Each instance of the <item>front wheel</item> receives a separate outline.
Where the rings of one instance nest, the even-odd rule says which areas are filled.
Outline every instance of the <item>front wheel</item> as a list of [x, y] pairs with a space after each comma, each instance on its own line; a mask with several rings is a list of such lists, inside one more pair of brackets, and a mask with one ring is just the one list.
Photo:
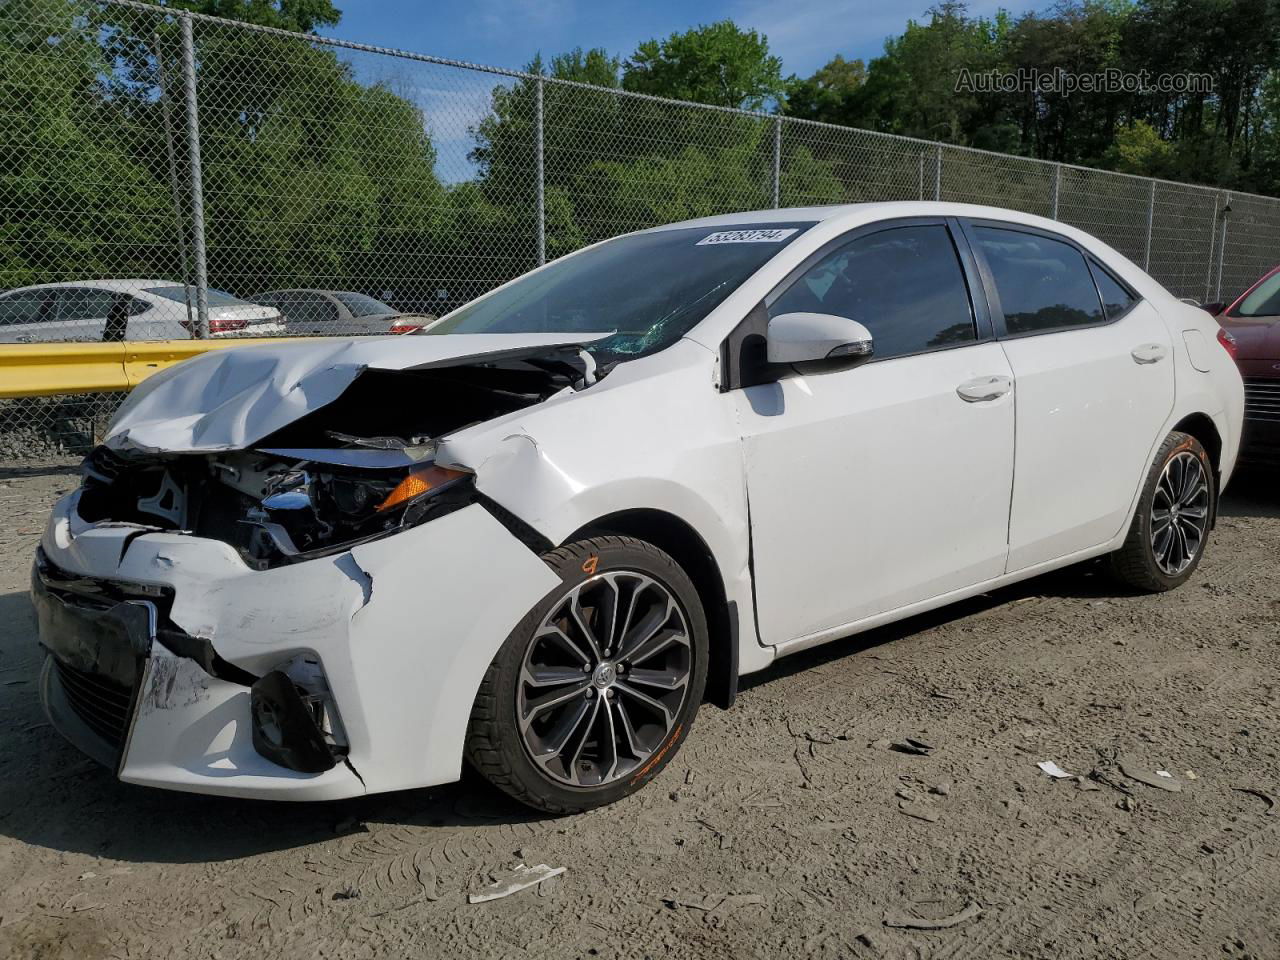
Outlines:
[[1162, 444], [1150, 469], [1125, 544], [1111, 556], [1112, 571], [1121, 581], [1139, 589], [1150, 591], [1167, 591], [1184, 583], [1196, 569], [1203, 555], [1216, 510], [1216, 481], [1211, 461], [1200, 442], [1189, 434], [1174, 431]]
[[638, 789], [665, 766], [689, 731], [703, 694], [707, 669], [708, 636], [703, 608], [691, 580], [671, 557], [652, 545], [631, 537], [603, 536], [575, 542], [550, 552], [544, 559], [563, 581], [530, 611], [510, 635], [486, 672], [469, 721], [466, 750], [469, 762], [493, 784], [528, 805], [552, 813], [572, 813], [612, 802]]

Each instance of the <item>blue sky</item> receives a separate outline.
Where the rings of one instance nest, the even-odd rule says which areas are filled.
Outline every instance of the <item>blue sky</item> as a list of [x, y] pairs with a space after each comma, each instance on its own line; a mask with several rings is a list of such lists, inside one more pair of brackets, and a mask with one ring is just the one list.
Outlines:
[[[430, 3], [419, 0], [335, 0], [344, 15], [341, 24], [324, 32], [329, 36], [510, 69], [522, 69], [537, 52], [550, 56], [577, 47], [600, 47], [626, 58], [641, 41], [727, 18], [767, 35], [771, 51], [782, 58], [784, 74], [809, 75], [837, 54], [868, 61], [881, 53], [885, 38], [902, 32], [908, 19], [923, 19], [933, 0], [708, 0], [682, 3], [677, 0], [648, 0], [642, 3], [614, 3], [607, 0], [472, 0], [466, 3]], [[454, 70], [399, 59], [360, 54], [344, 54], [364, 82], [379, 81], [422, 106], [437, 154], [436, 174], [447, 183], [470, 178], [476, 172], [466, 156], [474, 144], [471, 128], [487, 113], [495, 76]], [[1016, 13], [1049, 5], [1018, 0], [970, 0], [971, 14], [993, 15], [1000, 7]]]
[[[625, 57], [642, 40], [727, 18], [767, 34], [773, 52], [783, 57], [784, 71], [808, 76], [836, 53], [869, 60], [881, 51], [885, 37], [901, 32], [909, 18], [922, 19], [933, 2], [926, 0], [706, 0], [702, 2], [651, 0], [641, 3], [613, 3], [601, 0], [477, 0], [466, 3], [428, 3], [416, 0], [336, 0], [344, 19], [328, 35], [509, 68], [519, 69], [539, 50], [548, 55], [580, 47], [602, 46]], [[1001, 6], [1016, 13], [1050, 4], [1020, 1], [974, 0], [968, 4], [971, 13], [989, 15]]]

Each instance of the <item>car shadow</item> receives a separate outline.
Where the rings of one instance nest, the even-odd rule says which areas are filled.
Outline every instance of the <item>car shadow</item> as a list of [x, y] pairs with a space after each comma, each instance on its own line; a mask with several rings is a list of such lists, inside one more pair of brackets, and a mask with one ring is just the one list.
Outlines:
[[1280, 467], [1246, 464], [1238, 468], [1224, 493], [1219, 505], [1219, 516], [1234, 518], [1280, 518]]
[[50, 727], [38, 702], [37, 680], [43, 656], [37, 646], [34, 615], [26, 592], [0, 593], [0, 834], [27, 844], [121, 861], [182, 863], [223, 861], [330, 841], [340, 835], [364, 832], [365, 824], [388, 823], [445, 828], [533, 822], [545, 817], [496, 790], [468, 769], [459, 784], [318, 803], [288, 803], [186, 794], [121, 783], [107, 770], [85, 757]]
[[79, 460], [74, 463], [63, 463], [28, 465], [16, 465], [0, 466], [0, 480], [7, 480], [31, 477], [42, 477], [54, 475], [60, 475], [75, 476], [79, 474]]
[[[467, 768], [458, 784], [335, 801], [294, 803], [185, 794], [121, 783], [108, 771], [83, 756], [48, 725], [38, 701], [37, 681], [42, 655], [37, 646], [33, 611], [25, 591], [0, 595], [0, 834], [32, 845], [124, 861], [182, 863], [223, 861], [320, 843], [376, 823], [445, 828], [536, 822], [546, 817], [505, 796]], [[1051, 573], [783, 658], [766, 670], [744, 677], [739, 690], [750, 690], [929, 629], [1029, 597], [1102, 598], [1125, 592], [1094, 562]]]
[[1031, 597], [1048, 597], [1084, 600], [1133, 595], [1135, 592], [1113, 580], [1104, 573], [1100, 561], [1088, 561], [985, 593], [932, 610], [783, 657], [764, 670], [742, 677], [739, 686], [740, 692], [770, 683], [819, 666], [889, 644], [900, 639]]

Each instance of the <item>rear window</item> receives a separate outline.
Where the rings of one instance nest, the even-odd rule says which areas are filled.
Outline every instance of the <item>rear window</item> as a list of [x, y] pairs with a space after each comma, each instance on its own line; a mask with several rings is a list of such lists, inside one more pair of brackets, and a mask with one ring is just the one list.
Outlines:
[[335, 292], [331, 295], [345, 306], [354, 317], [380, 316], [396, 313], [392, 307], [374, 298], [359, 293], [343, 292]]
[[1112, 321], [1119, 319], [1136, 303], [1138, 298], [1110, 274], [1105, 268], [1091, 260], [1089, 264], [1101, 295], [1107, 320]]
[[[189, 288], [175, 285], [145, 288], [145, 292], [167, 299], [184, 304], [188, 302], [188, 290], [191, 304], [196, 303], [196, 290], [194, 286]], [[209, 288], [207, 298], [208, 305], [212, 307], [225, 306], [250, 306], [253, 305], [224, 291]]]

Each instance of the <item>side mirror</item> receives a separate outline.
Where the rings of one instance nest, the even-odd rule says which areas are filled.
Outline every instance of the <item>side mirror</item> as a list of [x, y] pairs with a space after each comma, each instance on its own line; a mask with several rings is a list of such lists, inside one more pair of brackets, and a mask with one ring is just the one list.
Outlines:
[[1226, 305], [1224, 302], [1211, 302], [1198, 304], [1199, 308], [1204, 310], [1214, 317], [1222, 312]]
[[767, 361], [772, 364], [788, 364], [827, 360], [871, 357], [873, 350], [872, 335], [862, 323], [848, 318], [828, 314], [797, 312], [780, 315], [769, 320], [767, 328]]

